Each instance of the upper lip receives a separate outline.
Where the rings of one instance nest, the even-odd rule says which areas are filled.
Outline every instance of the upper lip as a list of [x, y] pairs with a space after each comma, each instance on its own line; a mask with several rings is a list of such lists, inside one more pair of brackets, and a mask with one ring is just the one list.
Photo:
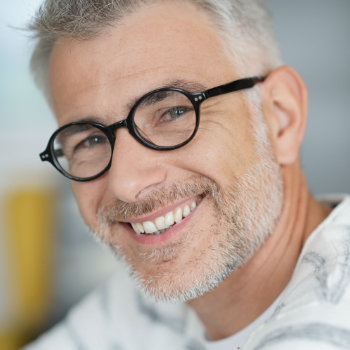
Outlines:
[[129, 218], [121, 220], [119, 220], [119, 222], [132, 223], [141, 223], [147, 221], [152, 221], [158, 217], [163, 216], [167, 213], [174, 210], [175, 209], [184, 206], [185, 204], [189, 204], [190, 205], [195, 200], [197, 204], [200, 197], [201, 196], [195, 196], [170, 205], [162, 208], [153, 213], [146, 216], [141, 217]]

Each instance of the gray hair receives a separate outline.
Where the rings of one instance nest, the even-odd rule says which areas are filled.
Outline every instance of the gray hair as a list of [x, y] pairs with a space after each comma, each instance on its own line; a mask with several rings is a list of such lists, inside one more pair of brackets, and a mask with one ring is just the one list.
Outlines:
[[[45, 0], [37, 12], [35, 17], [28, 27], [37, 41], [31, 60], [31, 68], [37, 85], [42, 89], [46, 96], [50, 100], [48, 77], [49, 60], [55, 42], [62, 37], [67, 37], [82, 40], [96, 37], [108, 27], [117, 25], [125, 17], [144, 5], [165, 0]], [[250, 75], [266, 73], [281, 64], [281, 59], [275, 39], [270, 13], [264, 0], [170, 0], [174, 1], [189, 1], [206, 12], [221, 35], [223, 45], [236, 67], [240, 75]]]

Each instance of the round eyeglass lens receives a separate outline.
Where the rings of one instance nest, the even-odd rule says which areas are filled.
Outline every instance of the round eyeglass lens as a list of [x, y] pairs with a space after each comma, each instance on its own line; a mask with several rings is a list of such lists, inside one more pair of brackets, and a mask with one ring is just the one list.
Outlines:
[[134, 114], [134, 120], [136, 131], [141, 138], [155, 145], [163, 147], [170, 147], [178, 145], [188, 140], [194, 133], [196, 126], [196, 113], [193, 105], [190, 99], [184, 94], [175, 90], [161, 90], [145, 96], [138, 104]]
[[88, 123], [79, 123], [67, 126], [61, 130], [56, 135], [52, 145], [53, 149], [52, 152], [59, 166], [67, 173], [72, 176], [78, 178], [87, 178], [95, 176], [104, 170], [108, 165], [110, 161], [112, 153], [112, 147], [108, 138], [104, 132], [97, 127]]

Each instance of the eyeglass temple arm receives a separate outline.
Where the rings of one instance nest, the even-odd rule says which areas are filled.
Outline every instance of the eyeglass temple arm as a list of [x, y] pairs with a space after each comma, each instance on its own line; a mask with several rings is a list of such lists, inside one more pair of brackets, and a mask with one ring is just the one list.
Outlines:
[[205, 95], [205, 98], [213, 97], [219, 95], [241, 90], [251, 88], [255, 85], [260, 82], [263, 82], [266, 78], [266, 76], [255, 76], [257, 77], [246, 78], [242, 79], [226, 84], [210, 89], [206, 90], [203, 94]]
[[41, 161], [47, 161], [51, 162], [51, 158], [50, 153], [46, 150], [44, 151], [39, 154]]
[[[47, 148], [46, 150], [39, 154], [41, 161], [48, 161], [52, 163], [53, 161], [52, 157]], [[56, 150], [55, 149], [55, 153], [56, 157], [60, 157], [63, 156], [63, 151], [60, 149]]]

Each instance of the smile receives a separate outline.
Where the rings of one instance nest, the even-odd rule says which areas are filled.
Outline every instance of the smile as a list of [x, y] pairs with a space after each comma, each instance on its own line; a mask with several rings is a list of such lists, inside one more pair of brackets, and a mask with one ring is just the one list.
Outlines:
[[129, 223], [137, 235], [145, 234], [148, 235], [158, 235], [166, 231], [176, 224], [178, 224], [185, 218], [190, 215], [191, 212], [195, 209], [197, 205], [196, 201], [194, 201], [190, 204], [191, 205], [187, 204], [182, 207], [177, 207], [175, 210], [167, 212], [164, 216], [160, 216], [151, 221], [151, 220], [147, 221], [134, 223]]

